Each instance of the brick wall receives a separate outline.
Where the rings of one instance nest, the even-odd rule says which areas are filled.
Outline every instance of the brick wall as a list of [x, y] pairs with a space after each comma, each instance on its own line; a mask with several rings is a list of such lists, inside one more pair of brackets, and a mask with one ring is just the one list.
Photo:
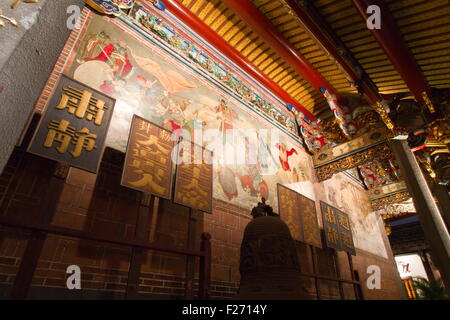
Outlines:
[[[61, 183], [56, 195], [50, 221], [51, 225], [87, 231], [115, 238], [130, 239], [134, 237], [137, 213], [140, 201], [140, 193], [120, 186], [120, 179], [124, 155], [111, 149], [107, 149], [98, 174], [93, 174], [74, 168], [70, 169], [66, 179]], [[130, 248], [59, 236], [49, 235], [46, 239], [33, 280], [33, 287], [66, 288], [66, 268], [73, 264], [80, 266], [82, 273], [82, 288], [88, 290], [111, 291], [123, 294], [125, 292], [131, 252]], [[212, 296], [216, 298], [232, 298], [237, 291], [239, 279], [238, 269], [239, 249], [243, 230], [249, 219], [249, 215], [244, 215], [242, 209], [220, 201], [214, 201], [213, 214], [196, 214], [195, 233], [195, 247], [200, 248], [200, 234], [205, 231], [212, 233]], [[0, 187], [2, 215], [13, 217], [20, 215], [25, 219], [40, 221], [42, 207], [49, 197], [45, 193], [46, 180], [48, 186], [55, 163], [26, 153], [18, 148], [11, 158], [4, 172], [0, 177]], [[155, 297], [180, 298], [184, 295], [186, 256], [147, 251], [141, 269], [140, 292]], [[189, 209], [160, 199], [154, 241], [173, 246], [187, 247]], [[29, 235], [8, 228], [0, 228], [0, 284], [12, 286]], [[45, 291], [49, 293], [60, 294], [60, 291]], [[40, 199], [42, 204], [32, 200]]]
[[[56, 163], [26, 153], [18, 147], [0, 178], [1, 214], [39, 222], [47, 209], [53, 209], [50, 221], [51, 225], [89, 231], [117, 238], [132, 239], [135, 231], [137, 212], [140, 201], [140, 193], [119, 186], [124, 154], [107, 148], [98, 175], [71, 168], [65, 180], [60, 183], [54, 196], [57, 200], [49, 207], [48, 187]], [[33, 280], [33, 288], [30, 297], [90, 297], [94, 298], [111, 297], [123, 298], [126, 287], [131, 252], [130, 248], [65, 237], [49, 235], [46, 239]], [[218, 200], [213, 200], [213, 214], [195, 214], [195, 247], [199, 249], [201, 232], [209, 232], [212, 236], [212, 282], [211, 293], [213, 298], [221, 299], [232, 298], [236, 295], [240, 278], [239, 269], [239, 251], [245, 227], [250, 220], [250, 212], [237, 206]], [[179, 255], [147, 251], [142, 265], [139, 292], [145, 297], [179, 299], [184, 296], [186, 257]], [[161, 199], [153, 240], [174, 246], [186, 247], [188, 242], [189, 209]], [[369, 290], [363, 285], [364, 296], [368, 299], [396, 299], [402, 297], [402, 289], [391, 255], [386, 259], [358, 250], [352, 261], [364, 284], [367, 278], [366, 267], [373, 264], [380, 265], [382, 272], [382, 290]], [[0, 228], [0, 283], [1, 297], [5, 297], [17, 271], [28, 239], [28, 233], [8, 228]], [[79, 265], [82, 271], [82, 289], [91, 293], [66, 293], [66, 268], [73, 264]], [[320, 274], [335, 277], [336, 273], [331, 249], [317, 249], [318, 270]], [[321, 299], [339, 299], [339, 288], [336, 282], [321, 280], [319, 284]], [[303, 272], [312, 273], [312, 255], [309, 246], [298, 243], [298, 252]], [[342, 277], [350, 279], [350, 270], [347, 257], [344, 253], [338, 253], [338, 259]], [[315, 297], [315, 287], [313, 279], [304, 277], [311, 297]], [[346, 299], [354, 299], [354, 293], [351, 285], [344, 285]]]

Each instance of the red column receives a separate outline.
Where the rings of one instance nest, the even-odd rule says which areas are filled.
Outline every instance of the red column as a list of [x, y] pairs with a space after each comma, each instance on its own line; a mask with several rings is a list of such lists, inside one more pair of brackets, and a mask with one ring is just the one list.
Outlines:
[[353, 4], [358, 10], [363, 19], [367, 20], [370, 15], [367, 12], [367, 8], [371, 5], [376, 5], [380, 7], [381, 11], [381, 29], [374, 29], [370, 31], [382, 48], [413, 94], [418, 101], [423, 101], [422, 93], [425, 92], [430, 97], [430, 90], [420, 68], [412, 55], [409, 51], [405, 42], [387, 6], [381, 0], [352, 0]]
[[219, 51], [250, 75], [285, 102], [294, 106], [299, 111], [312, 120], [316, 120], [316, 117], [298, 102], [289, 95], [289, 94], [270, 79], [258, 69], [247, 59], [234, 48], [230, 45], [207, 25], [180, 3], [175, 0], [164, 0], [167, 10], [178, 18], [186, 25], [193, 30], [212, 45]]
[[[330, 42], [321, 29], [314, 21], [305, 11], [301, 9], [295, 0], [286, 0], [286, 2], [291, 8], [295, 13], [304, 25], [316, 38], [333, 57], [342, 67], [348, 74], [354, 82], [360, 80], [358, 76], [355, 72], [342, 57], [339, 53], [334, 45]], [[373, 105], [382, 100], [377, 91], [376, 91], [365, 83], [362, 84], [362, 85], [367, 101]]]
[[276, 28], [268, 18], [266, 18], [250, 0], [223, 0], [224, 3], [238, 15], [256, 33], [276, 52], [284, 59], [306, 80], [311, 83], [312, 86], [318, 90], [322, 87], [327, 88], [330, 93], [335, 95], [340, 101], [340, 96], [328, 82], [323, 77], [292, 44], [287, 41], [284, 37]]

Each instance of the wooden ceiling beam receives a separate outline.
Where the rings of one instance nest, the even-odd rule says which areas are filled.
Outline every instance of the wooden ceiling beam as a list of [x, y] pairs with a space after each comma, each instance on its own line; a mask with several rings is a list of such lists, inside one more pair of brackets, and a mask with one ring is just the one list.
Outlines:
[[352, 0], [353, 4], [357, 9], [359, 13], [365, 21], [370, 18], [367, 9], [370, 5], [377, 5], [381, 10], [381, 29], [373, 29], [369, 30], [381, 47], [410, 90], [418, 101], [424, 101], [423, 92], [430, 96], [431, 92], [424, 76], [414, 57], [409, 51], [405, 41], [402, 36], [396, 23], [387, 6], [383, 1], [377, 0]]
[[316, 118], [313, 114], [273, 81], [266, 76], [247, 59], [207, 25], [187, 8], [177, 1], [175, 0], [165, 0], [164, 3], [168, 11], [174, 15], [208, 42], [229, 59], [241, 68], [252, 77], [286, 103], [294, 106], [299, 111], [311, 120], [316, 120]]
[[[340, 65], [350, 77], [354, 83], [358, 83], [361, 79], [361, 75], [358, 75], [352, 66], [343, 57], [339, 52], [337, 48], [328, 37], [332, 39], [346, 51], [347, 55], [351, 54], [338, 39], [336, 35], [331, 31], [329, 26], [325, 22], [313, 5], [309, 5], [308, 7], [301, 8], [295, 0], [285, 0], [285, 1], [301, 21], [304, 26]], [[364, 80], [361, 84], [363, 90], [367, 101], [372, 104], [376, 104], [381, 98], [376, 87], [373, 83], [368, 83]], [[362, 70], [361, 66], [359, 66], [355, 61], [351, 62]], [[325, 36], [323, 29], [327, 34]]]
[[325, 88], [339, 100], [341, 99], [340, 94], [328, 82], [291, 43], [289, 43], [268, 18], [264, 16], [250, 0], [241, 0], [237, 1], [233, 0], [223, 0], [223, 3], [229, 7], [232, 11], [248, 24], [251, 29], [257, 34], [281, 57], [289, 64], [305, 79], [316, 89], [321, 91], [321, 87]]

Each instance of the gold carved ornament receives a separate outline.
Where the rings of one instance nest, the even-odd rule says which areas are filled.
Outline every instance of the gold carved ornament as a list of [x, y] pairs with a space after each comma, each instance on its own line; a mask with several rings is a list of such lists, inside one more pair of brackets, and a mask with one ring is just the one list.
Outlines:
[[316, 173], [319, 181], [324, 181], [330, 178], [335, 174], [364, 164], [370, 161], [377, 160], [382, 160], [387, 158], [392, 157], [392, 151], [386, 143], [382, 144], [374, 147], [364, 151], [348, 156], [344, 158], [323, 166], [316, 168]]
[[433, 104], [430, 99], [427, 93], [426, 92], [422, 92], [422, 97], [429, 110], [431, 113], [435, 113], [435, 109]]
[[374, 108], [380, 116], [382, 120], [390, 131], [394, 129], [394, 125], [388, 114], [388, 113], [383, 105], [379, 100], [373, 107], [375, 107]]
[[403, 202], [411, 198], [411, 195], [407, 192], [400, 192], [395, 194], [385, 197], [374, 200], [371, 201], [372, 207], [374, 211], [376, 211], [384, 209], [389, 205]]

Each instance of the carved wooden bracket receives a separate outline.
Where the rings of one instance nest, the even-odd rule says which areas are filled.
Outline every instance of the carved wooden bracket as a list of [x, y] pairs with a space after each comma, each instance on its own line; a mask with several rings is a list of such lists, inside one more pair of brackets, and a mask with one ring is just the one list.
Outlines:
[[393, 157], [392, 152], [389, 146], [385, 143], [383, 143], [374, 147], [351, 155], [343, 158], [336, 161], [320, 167], [316, 168], [316, 173], [319, 181], [324, 181], [330, 178], [335, 174], [358, 166], [366, 163], [372, 160], [381, 160]]

